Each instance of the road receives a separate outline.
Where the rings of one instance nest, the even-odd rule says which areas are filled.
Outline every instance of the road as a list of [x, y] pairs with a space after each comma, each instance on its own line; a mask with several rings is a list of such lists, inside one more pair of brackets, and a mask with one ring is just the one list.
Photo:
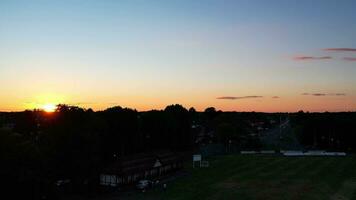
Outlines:
[[285, 120], [279, 125], [261, 134], [261, 141], [265, 148], [277, 149], [282, 150], [302, 150], [303, 148], [301, 144], [299, 142], [291, 127], [290, 121], [288, 118]]

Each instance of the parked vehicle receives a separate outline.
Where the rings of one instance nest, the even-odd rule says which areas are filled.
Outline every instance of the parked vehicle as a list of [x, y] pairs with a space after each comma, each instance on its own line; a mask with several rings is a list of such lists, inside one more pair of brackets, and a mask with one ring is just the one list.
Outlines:
[[152, 181], [148, 180], [142, 180], [138, 181], [138, 182], [136, 186], [136, 188], [141, 190], [151, 188], [153, 184]]

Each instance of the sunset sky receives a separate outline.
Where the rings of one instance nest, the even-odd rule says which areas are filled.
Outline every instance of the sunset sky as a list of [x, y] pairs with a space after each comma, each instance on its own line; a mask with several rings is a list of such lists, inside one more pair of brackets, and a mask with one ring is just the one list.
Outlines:
[[139, 110], [162, 109], [167, 105], [177, 103], [200, 110], [210, 106], [226, 111], [262, 111], [266, 112], [285, 111], [356, 111], [356, 1], [338, 0], [282, 0], [278, 1], [198, 0], [169, 0], [135, 1], [84, 0], [32, 1], [0, 0], [0, 111], [15, 111], [37, 108], [50, 104], [65, 103], [98, 110], [117, 105], [134, 108]]

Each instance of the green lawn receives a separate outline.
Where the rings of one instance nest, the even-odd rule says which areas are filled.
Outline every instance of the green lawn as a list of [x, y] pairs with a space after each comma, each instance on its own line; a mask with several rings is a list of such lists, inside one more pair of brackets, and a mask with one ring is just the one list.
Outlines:
[[157, 189], [144, 193], [131, 196], [129, 199], [174, 199], [178, 200], [203, 199], [225, 199], [256, 200], [260, 199], [267, 200], [297, 199], [306, 200], [313, 199], [328, 200], [326, 199], [344, 200], [349, 199], [356, 200], [356, 157], [305, 157], [291, 158], [276, 156], [231, 155], [215, 157], [209, 160], [211, 165], [209, 168], [193, 169], [188, 165], [186, 170], [190, 172], [189, 176], [179, 178], [167, 185], [168, 190], [165, 193]]

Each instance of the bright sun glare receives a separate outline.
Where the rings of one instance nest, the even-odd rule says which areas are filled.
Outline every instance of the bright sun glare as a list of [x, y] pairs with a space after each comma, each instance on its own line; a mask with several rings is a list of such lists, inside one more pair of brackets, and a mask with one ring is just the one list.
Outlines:
[[56, 105], [52, 104], [46, 104], [42, 106], [42, 107], [45, 112], [54, 112], [56, 109]]

